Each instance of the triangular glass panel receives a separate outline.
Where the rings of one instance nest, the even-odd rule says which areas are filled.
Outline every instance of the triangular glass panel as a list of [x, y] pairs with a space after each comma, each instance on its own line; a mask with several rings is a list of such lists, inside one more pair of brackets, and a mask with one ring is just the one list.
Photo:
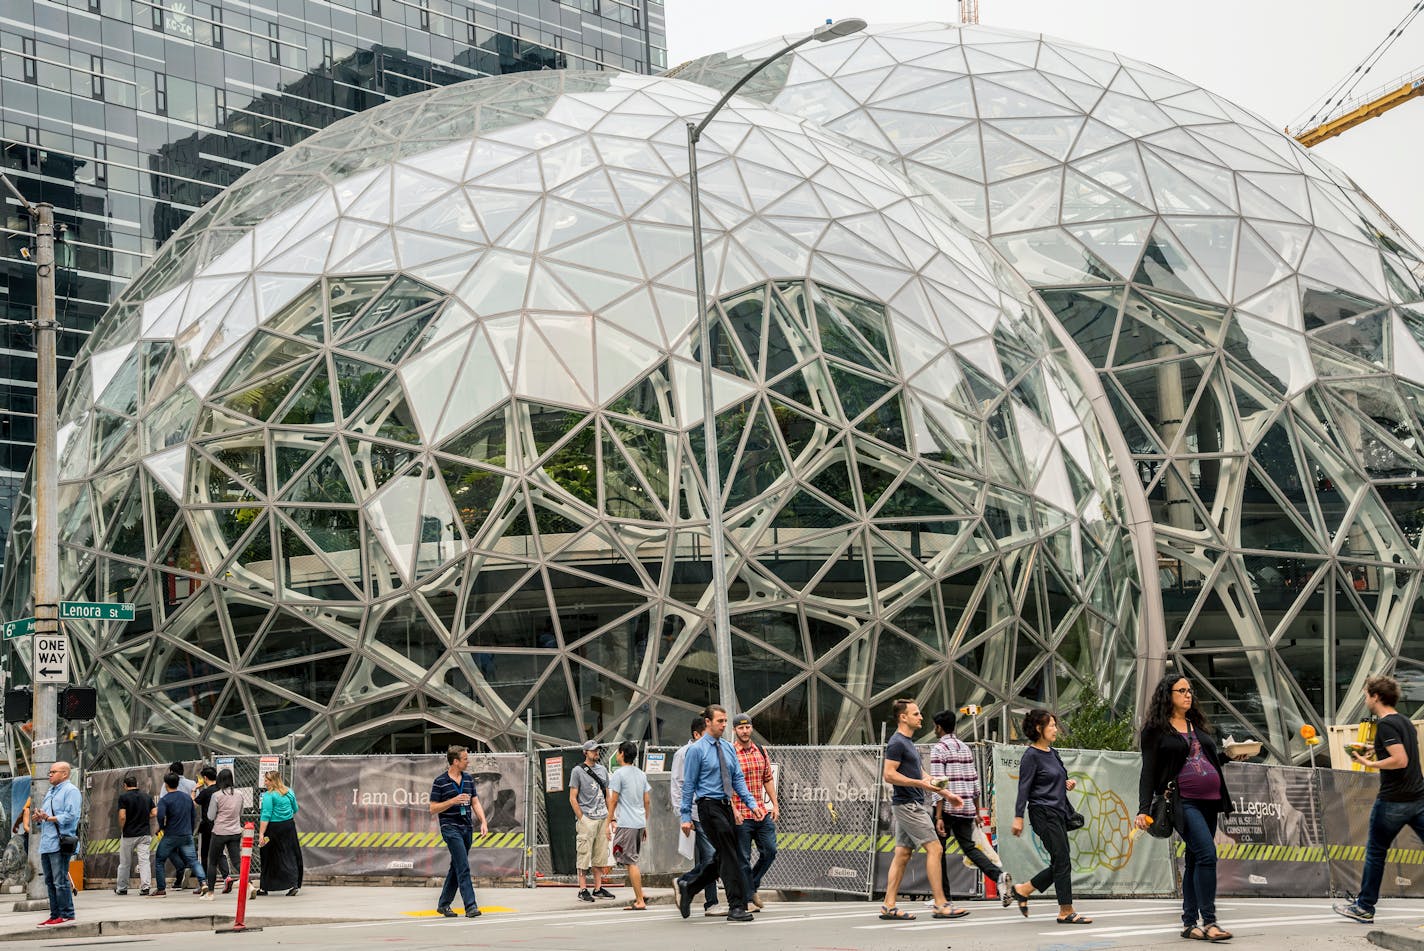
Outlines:
[[[203, 444], [202, 448], [222, 467], [223, 471], [210, 473], [208, 489], [210, 501], [244, 501], [265, 496], [267, 492], [266, 451], [260, 442], [256, 445], [243, 445], [238, 440], [223, 440]], [[236, 476], [236, 485], [229, 480], [228, 476]], [[248, 437], [249, 441], [260, 437]]]
[[[405, 276], [400, 276], [368, 307], [361, 313], [359, 318], [342, 329], [341, 339], [351, 338], [371, 330], [401, 314], [413, 311], [425, 305], [440, 300], [443, 296], [441, 292]], [[333, 303], [333, 332], [336, 333], [337, 309]]]
[[386, 368], [334, 354], [333, 361], [337, 385], [339, 406], [343, 419], [350, 418], [356, 409], [377, 389], [385, 382], [390, 372]]
[[438, 312], [438, 308], [432, 307], [410, 317], [396, 321], [358, 338], [344, 340], [341, 345], [343, 349], [357, 353], [367, 358], [390, 364], [397, 363], [423, 340], [432, 319]]
[[1319, 554], [1319, 547], [1309, 538], [1313, 533], [1298, 521], [1272, 492], [1253, 465], [1247, 473], [1242, 501], [1242, 513], [1240, 519], [1240, 543], [1243, 548], [1271, 550]]
[[778, 513], [772, 524], [772, 528], [812, 530], [830, 528], [844, 524], [849, 520], [849, 516], [834, 509], [809, 491], [801, 490], [792, 495]]
[[1315, 525], [1310, 498], [1309, 480], [1303, 479], [1298, 461], [1293, 450], [1293, 441], [1284, 418], [1280, 418], [1265, 432], [1252, 452], [1254, 467], [1259, 467], [1260, 472], [1273, 483], [1278, 494], [1293, 505], [1304, 524]]
[[749, 423], [745, 440], [734, 472], [727, 474], [730, 481], [726, 508], [733, 509], [761, 495], [786, 473], [787, 464], [781, 453], [780, 447], [767, 420], [765, 408], [759, 405]]
[[296, 389], [294, 393], [273, 416], [275, 422], [280, 415], [280, 423], [287, 425], [325, 425], [333, 423], [336, 419], [328, 373], [324, 359], [315, 362], [315, 368]]
[[1223, 296], [1215, 287], [1207, 275], [1181, 248], [1166, 226], [1159, 223], [1148, 242], [1141, 262], [1133, 280], [1138, 283], [1211, 301], [1223, 301]]
[[665, 505], [670, 486], [668, 435], [660, 430], [637, 425], [617, 419], [610, 419], [605, 423], [617, 437], [625, 451], [657, 498]]
[[907, 477], [889, 494], [872, 514], [875, 519], [908, 518], [938, 518], [966, 514], [966, 510], [958, 510], [927, 490], [914, 483]]
[[1124, 294], [1120, 288], [1087, 288], [1070, 290], [1044, 290], [1041, 295], [1060, 322], [1093, 365], [1098, 368], [1106, 367], [1119, 311]]
[[364, 307], [371, 302], [390, 281], [386, 276], [325, 278], [326, 292], [331, 318], [331, 334], [332, 340], [339, 336], [348, 322]]
[[313, 356], [316, 352], [310, 344], [296, 341], [260, 329], [227, 370], [216, 390], [220, 393], [240, 384], [250, 386], [250, 381], [303, 358]]
[[890, 393], [894, 388], [893, 384], [849, 369], [833, 362], [829, 367], [829, 372], [847, 420], [855, 420]]
[[[581, 428], [557, 450], [544, 460], [543, 469], [557, 484], [575, 498], [591, 507], [598, 507], [598, 478], [596, 453], [596, 431], [591, 422]], [[581, 419], [587, 418], [582, 414], [566, 414]]]
[[[282, 497], [283, 503], [315, 503], [352, 504], [356, 502], [351, 490], [352, 480], [348, 472], [345, 457], [339, 440], [333, 440], [321, 453], [319, 458], [286, 485]], [[303, 450], [284, 445], [278, 448], [278, 455], [290, 454], [290, 463], [280, 463], [284, 468], [288, 464], [298, 462]]]
[[610, 517], [651, 521], [661, 521], [664, 517], [647, 487], [635, 473], [613, 438], [605, 434], [602, 441], [602, 460], [599, 484], [603, 494], [603, 509]]
[[[229, 394], [214, 401], [220, 405], [258, 421], [267, 421], [279, 408], [291, 391], [303, 377], [310, 365], [304, 364]], [[150, 436], [149, 446], [162, 446], [162, 442], [155, 443], [156, 417], [164, 412], [160, 409], [148, 417], [144, 424]], [[180, 390], [167, 402], [172, 402], [186, 395], [189, 402], [194, 402], [191, 394], [185, 388]]]

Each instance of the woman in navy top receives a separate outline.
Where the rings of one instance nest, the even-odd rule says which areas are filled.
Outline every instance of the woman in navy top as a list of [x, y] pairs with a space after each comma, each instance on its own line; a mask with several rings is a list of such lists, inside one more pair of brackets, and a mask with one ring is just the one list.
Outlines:
[[1066, 824], [1071, 812], [1066, 795], [1077, 783], [1068, 777], [1065, 765], [1051, 746], [1058, 734], [1057, 718], [1046, 709], [1033, 709], [1025, 717], [1021, 731], [1030, 742], [1021, 759], [1018, 794], [1011, 833], [1017, 837], [1022, 835], [1026, 810], [1035, 833], [1049, 853], [1051, 863], [1027, 882], [1015, 884], [1003, 894], [1002, 901], [1006, 908], [1012, 900], [1017, 903], [1022, 914], [1027, 918], [1029, 897], [1035, 892], [1045, 891], [1052, 883], [1059, 906], [1057, 921], [1061, 924], [1090, 924], [1093, 920], [1076, 913], [1072, 904], [1070, 849]]
[[1220, 942], [1233, 936], [1218, 925], [1215, 904], [1217, 882], [1215, 834], [1218, 816], [1229, 814], [1233, 808], [1224, 777], [1225, 758], [1214, 740], [1212, 727], [1194, 703], [1194, 692], [1188, 679], [1178, 674], [1169, 674], [1157, 685], [1150, 700], [1140, 741], [1142, 757], [1137, 828], [1146, 829], [1152, 796], [1165, 792], [1175, 782], [1173, 819], [1186, 851], [1182, 878], [1184, 938]]

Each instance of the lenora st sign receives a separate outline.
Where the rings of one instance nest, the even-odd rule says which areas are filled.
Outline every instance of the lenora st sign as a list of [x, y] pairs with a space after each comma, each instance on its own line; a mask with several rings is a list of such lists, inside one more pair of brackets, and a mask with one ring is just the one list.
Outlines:
[[132, 621], [135, 617], [135, 607], [133, 603], [114, 603], [63, 601], [61, 605], [60, 620], [77, 619], [84, 619], [108, 621], [117, 620]]

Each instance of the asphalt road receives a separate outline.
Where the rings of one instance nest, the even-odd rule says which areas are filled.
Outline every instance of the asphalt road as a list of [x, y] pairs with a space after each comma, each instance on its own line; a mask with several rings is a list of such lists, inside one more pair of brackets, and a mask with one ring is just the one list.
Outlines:
[[[952, 922], [930, 920], [927, 908], [903, 906], [921, 916], [913, 923], [879, 922], [877, 908], [863, 903], [774, 903], [750, 925], [700, 917], [700, 908], [685, 922], [671, 906], [659, 905], [646, 912], [625, 912], [609, 905], [532, 913], [491, 913], [476, 921], [415, 918], [323, 926], [283, 927], [245, 935], [179, 934], [129, 938], [64, 939], [57, 935], [14, 944], [18, 947], [69, 948], [130, 946], [136, 951], [191, 951], [199, 943], [210, 949], [266, 949], [272, 946], [320, 951], [396, 945], [418, 951], [484, 948], [538, 951], [722, 951], [749, 951], [754, 948], [832, 951], [911, 949], [962, 951], [1036, 949], [1040, 951], [1090, 951], [1184, 946], [1176, 916], [1180, 906], [1170, 901], [1086, 901], [1078, 909], [1096, 919], [1092, 926], [1061, 926], [1054, 923], [1052, 902], [1037, 902], [1029, 920], [989, 902], [968, 903], [972, 915]], [[1364, 936], [1371, 928], [1337, 917], [1325, 900], [1231, 900], [1220, 903], [1221, 922], [1237, 936], [1228, 945], [1262, 951], [1316, 951], [1320, 949], [1373, 949]], [[1424, 902], [1393, 901], [1382, 906], [1375, 927], [1415, 927], [1424, 923]]]

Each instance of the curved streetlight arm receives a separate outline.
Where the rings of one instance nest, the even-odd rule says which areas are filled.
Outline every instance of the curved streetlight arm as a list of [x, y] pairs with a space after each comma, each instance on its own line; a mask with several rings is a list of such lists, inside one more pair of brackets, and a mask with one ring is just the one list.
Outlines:
[[695, 126], [690, 126], [689, 134], [693, 141], [699, 141], [702, 133], [706, 127], [723, 107], [752, 79], [774, 62], [790, 52], [811, 41], [818, 38], [818, 34], [813, 32], [793, 42], [767, 57], [733, 84], [718, 101]]

